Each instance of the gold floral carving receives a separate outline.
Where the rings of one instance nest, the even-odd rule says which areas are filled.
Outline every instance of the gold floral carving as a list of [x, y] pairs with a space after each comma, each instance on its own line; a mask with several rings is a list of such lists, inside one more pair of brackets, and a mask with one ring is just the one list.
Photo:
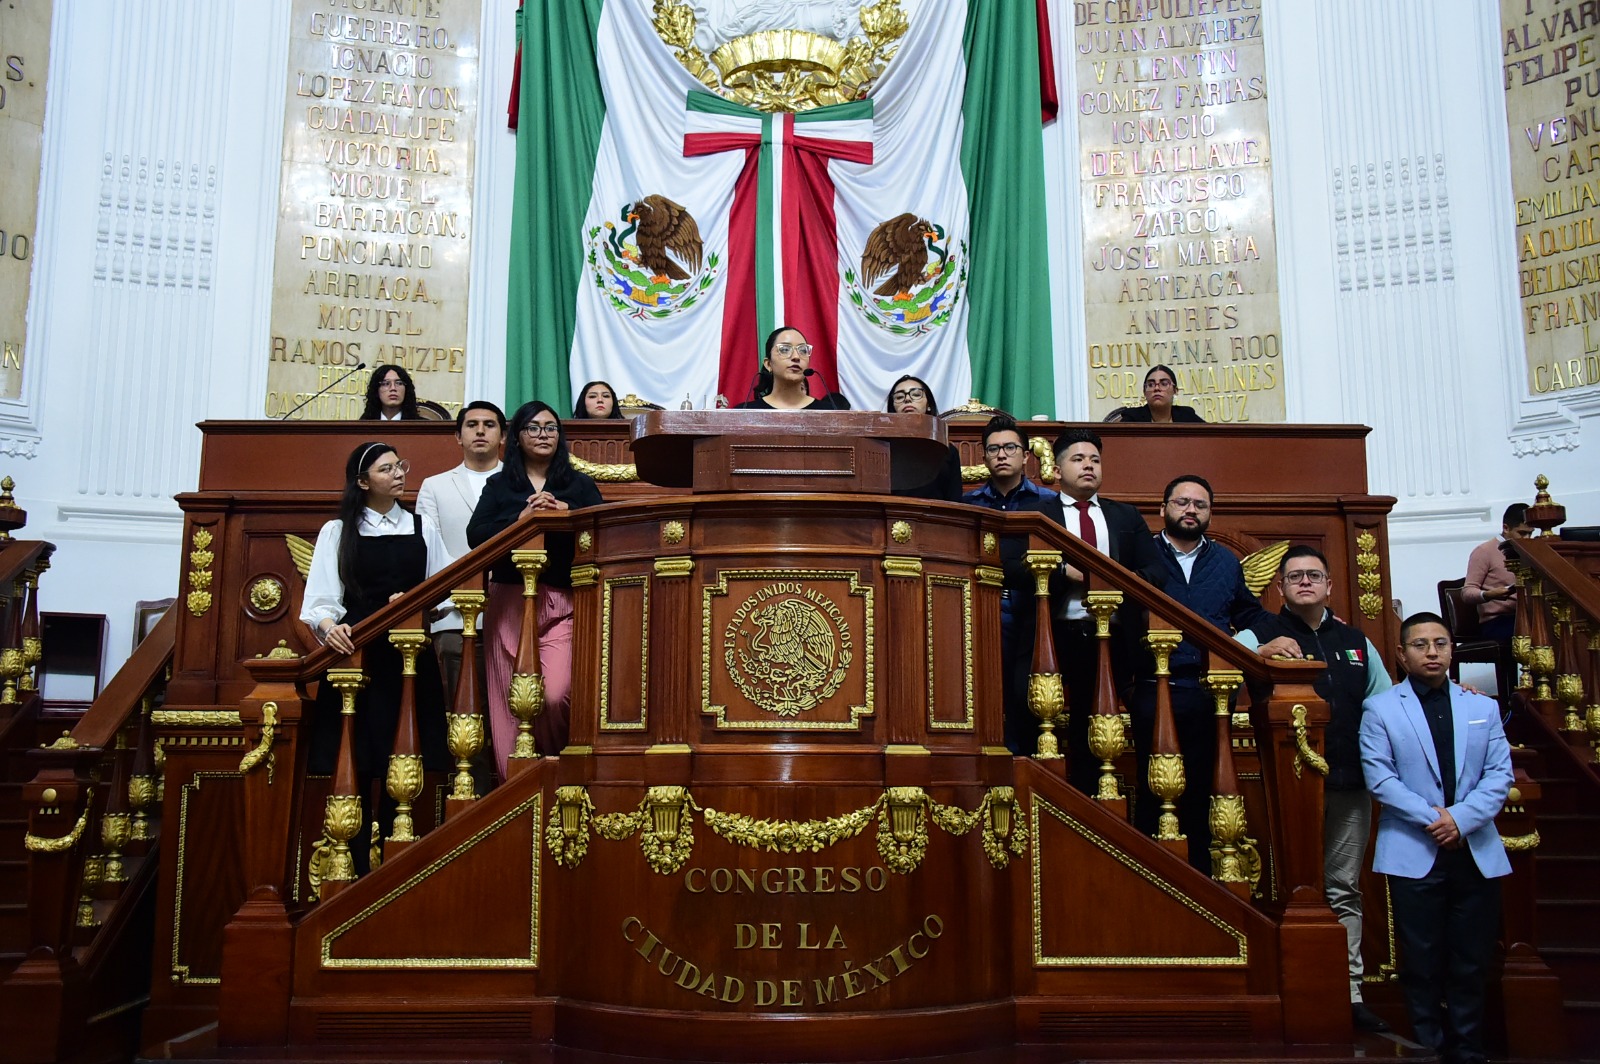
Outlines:
[[1358, 606], [1365, 617], [1375, 619], [1380, 616], [1382, 605], [1382, 596], [1378, 593], [1381, 586], [1380, 558], [1375, 551], [1377, 544], [1376, 536], [1370, 531], [1363, 531], [1358, 534], [1356, 542], [1358, 553], [1356, 557], [1357, 580], [1362, 592], [1358, 597]]
[[446, 714], [447, 728], [447, 746], [456, 761], [456, 772], [450, 797], [458, 801], [471, 801], [476, 799], [476, 790], [471, 771], [471, 760], [483, 744], [485, 730], [483, 715], [476, 714], [452, 713]]
[[1039, 479], [1046, 483], [1054, 482], [1057, 478], [1057, 473], [1052, 442], [1045, 438], [1036, 436], [1029, 439], [1028, 448], [1038, 461]]
[[591, 819], [595, 810], [584, 787], [570, 785], [558, 787], [555, 794], [555, 802], [547, 822], [545, 838], [547, 848], [557, 863], [568, 868], [576, 868], [587, 854]]
[[672, 520], [663, 523], [660, 530], [660, 538], [664, 545], [675, 546], [684, 540], [686, 532], [685, 527], [681, 521]]
[[688, 73], [713, 93], [768, 112], [799, 112], [862, 98], [892, 60], [910, 24], [898, 0], [883, 0], [861, 7], [858, 14], [863, 33], [844, 42], [798, 29], [768, 29], [726, 41], [708, 56], [694, 44], [698, 18], [687, 0], [656, 0], [652, 13], [654, 29]]
[[577, 541], [577, 548], [580, 553], [586, 553], [592, 548], [593, 538], [591, 533], [587, 531], [583, 531], [578, 534]]
[[421, 756], [412, 754], [393, 754], [390, 758], [386, 778], [386, 791], [397, 803], [392, 832], [389, 838], [397, 842], [411, 841], [415, 839], [412, 803], [422, 790], [423, 782], [423, 768]]
[[275, 756], [272, 750], [275, 739], [275, 732], [278, 721], [277, 714], [278, 707], [275, 701], [263, 702], [259, 739], [256, 746], [246, 753], [240, 761], [239, 769], [240, 775], [247, 775], [264, 761], [267, 765], [267, 775], [268, 785], [272, 786], [275, 764]]
[[186, 598], [186, 606], [194, 616], [201, 617], [211, 608], [212, 596], [209, 590], [212, 580], [210, 569], [215, 559], [214, 552], [208, 549], [213, 541], [213, 534], [205, 529], [197, 529], [192, 533], [191, 540], [192, 549], [189, 554], [190, 569], [187, 576], [191, 589]]
[[988, 479], [989, 472], [987, 466], [983, 464], [963, 465], [961, 469], [961, 479], [963, 483], [968, 484], [981, 483]]
[[248, 594], [251, 606], [258, 612], [267, 613], [277, 608], [282, 601], [284, 585], [274, 577], [261, 577], [251, 584]]
[[1501, 840], [1504, 847], [1508, 852], [1530, 852], [1538, 848], [1542, 841], [1539, 832], [1536, 830], [1531, 833], [1517, 836], [1502, 836]]
[[636, 464], [603, 464], [590, 462], [575, 455], [570, 455], [570, 463], [572, 468], [602, 483], [633, 483], [639, 480]]
[[877, 845], [880, 857], [891, 871], [906, 874], [916, 869], [925, 858], [928, 841], [928, 809], [930, 801], [923, 788], [913, 786], [889, 787], [880, 806]]
[[996, 552], [998, 541], [994, 533], [990, 532], [985, 532], [982, 537], [981, 542], [981, 546], [983, 554], [990, 555]]
[[1181, 754], [1157, 754], [1150, 755], [1147, 768], [1148, 785], [1151, 791], [1162, 799], [1161, 810], [1156, 838], [1163, 841], [1176, 841], [1188, 837], [1179, 831], [1175, 802], [1183, 793], [1186, 788], [1185, 773]]
[[895, 520], [891, 526], [891, 537], [898, 545], [907, 543], [912, 539], [913, 531], [911, 523], [905, 520]]

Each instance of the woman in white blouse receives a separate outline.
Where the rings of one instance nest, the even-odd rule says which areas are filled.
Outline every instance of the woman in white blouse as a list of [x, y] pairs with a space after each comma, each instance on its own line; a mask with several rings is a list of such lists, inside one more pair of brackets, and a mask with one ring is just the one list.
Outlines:
[[[409, 465], [385, 442], [367, 442], [357, 447], [349, 457], [339, 517], [326, 523], [317, 537], [300, 616], [322, 642], [346, 655], [354, 651], [351, 627], [452, 562], [433, 517], [414, 514], [401, 505]], [[365, 823], [370, 817], [371, 782], [385, 777], [398, 721], [402, 662], [398, 651], [383, 637], [367, 642], [362, 658], [367, 684], [356, 701], [355, 756]], [[443, 697], [434, 655], [425, 652], [416, 658], [415, 705], [426, 771], [447, 771], [450, 765], [446, 747]], [[336, 688], [324, 681], [320, 686], [311, 731], [308, 774], [331, 775], [339, 748], [341, 698]], [[378, 822], [385, 837], [392, 826], [394, 803], [385, 793], [380, 799]], [[368, 870], [367, 846], [351, 846], [358, 873]]]

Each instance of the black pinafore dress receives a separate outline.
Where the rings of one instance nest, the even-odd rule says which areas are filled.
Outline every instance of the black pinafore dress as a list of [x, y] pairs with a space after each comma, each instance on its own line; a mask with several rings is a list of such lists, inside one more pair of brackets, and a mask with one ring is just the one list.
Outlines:
[[[365, 645], [363, 670], [369, 681], [356, 700], [354, 755], [358, 775], [364, 778], [382, 777], [386, 773], [398, 722], [402, 672], [402, 655], [386, 638], [379, 638]], [[412, 514], [413, 530], [410, 535], [362, 536], [358, 539], [356, 574], [359, 591], [345, 590], [343, 623], [355, 625], [388, 603], [392, 595], [410, 590], [427, 577], [427, 552], [419, 515]], [[446, 771], [451, 766], [447, 750], [442, 689], [436, 658], [430, 647], [416, 655], [415, 706], [425, 770]], [[336, 765], [341, 729], [341, 693], [324, 678], [318, 693], [308, 759], [308, 774], [331, 775]]]

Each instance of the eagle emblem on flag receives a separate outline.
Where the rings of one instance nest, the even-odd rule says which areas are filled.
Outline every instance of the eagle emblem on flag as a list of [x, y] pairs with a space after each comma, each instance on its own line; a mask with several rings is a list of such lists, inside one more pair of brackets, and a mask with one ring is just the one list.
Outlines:
[[908, 211], [877, 225], [869, 235], [859, 259], [859, 271], [845, 270], [844, 281], [851, 302], [862, 311], [869, 322], [897, 335], [921, 335], [948, 322], [965, 286], [967, 274], [965, 241], [953, 249], [944, 227]]
[[661, 319], [691, 308], [714, 283], [721, 269], [717, 253], [706, 254], [697, 221], [684, 206], [660, 194], [651, 194], [623, 205], [617, 217], [587, 230], [587, 260], [593, 282], [614, 310], [637, 319]]

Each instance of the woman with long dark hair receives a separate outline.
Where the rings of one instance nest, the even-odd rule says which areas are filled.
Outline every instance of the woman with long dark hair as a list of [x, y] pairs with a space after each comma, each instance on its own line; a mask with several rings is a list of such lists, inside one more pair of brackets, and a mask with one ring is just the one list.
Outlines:
[[849, 401], [840, 393], [829, 393], [820, 399], [810, 395], [809, 382], [812, 347], [799, 330], [788, 326], [781, 326], [770, 333], [764, 345], [760, 368], [752, 398], [738, 405], [738, 409], [785, 410], [850, 409]]
[[[538, 400], [524, 404], [514, 413], [508, 432], [503, 468], [487, 480], [467, 530], [468, 543], [475, 548], [521, 518], [601, 504], [603, 500], [593, 480], [573, 468], [557, 410]], [[552, 532], [543, 537], [548, 563], [539, 576], [536, 604], [545, 705], [535, 721], [535, 744], [540, 755], [557, 755], [566, 744], [571, 687], [572, 619], [571, 570], [576, 545], [572, 533]], [[490, 569], [485, 631], [485, 646], [491, 733], [498, 771], [504, 780], [518, 725], [507, 704], [520, 632], [523, 578], [507, 556]]]
[[1122, 408], [1121, 415], [1117, 420], [1128, 423], [1205, 423], [1193, 407], [1176, 404], [1177, 386], [1175, 373], [1170, 367], [1158, 364], [1150, 368], [1145, 375], [1142, 387], [1146, 405]]
[[[374, 441], [361, 444], [349, 455], [338, 517], [325, 523], [317, 537], [299, 617], [322, 642], [343, 654], [353, 654], [352, 627], [453, 561], [432, 518], [410, 512], [400, 502], [410, 467], [389, 444]], [[369, 681], [357, 697], [354, 752], [365, 826], [371, 817], [370, 792], [373, 781], [385, 777], [398, 723], [402, 662], [399, 651], [381, 636], [363, 647], [362, 667]], [[425, 769], [446, 772], [451, 765], [446, 748], [443, 694], [433, 654], [416, 656], [415, 705]], [[334, 772], [341, 732], [341, 693], [324, 679], [319, 690], [311, 733], [308, 773], [325, 776]], [[392, 828], [395, 801], [384, 794], [377, 809], [382, 836]], [[369, 865], [364, 831], [355, 837], [364, 843], [350, 847], [359, 873]]]
[[380, 364], [373, 371], [368, 382], [365, 407], [358, 420], [384, 421], [389, 420], [415, 420], [419, 418], [417, 393], [412, 379], [404, 368], [398, 365]]
[[604, 380], [595, 380], [587, 383], [578, 391], [572, 416], [575, 419], [620, 419], [624, 416], [619, 407], [615, 389]]
[[[952, 443], [938, 474], [933, 480], [913, 488], [894, 489], [893, 494], [903, 496], [935, 500], [960, 501], [963, 492], [959, 449]], [[890, 388], [886, 403], [886, 412], [938, 416], [938, 409], [932, 389], [920, 378], [910, 374], [899, 377]]]

